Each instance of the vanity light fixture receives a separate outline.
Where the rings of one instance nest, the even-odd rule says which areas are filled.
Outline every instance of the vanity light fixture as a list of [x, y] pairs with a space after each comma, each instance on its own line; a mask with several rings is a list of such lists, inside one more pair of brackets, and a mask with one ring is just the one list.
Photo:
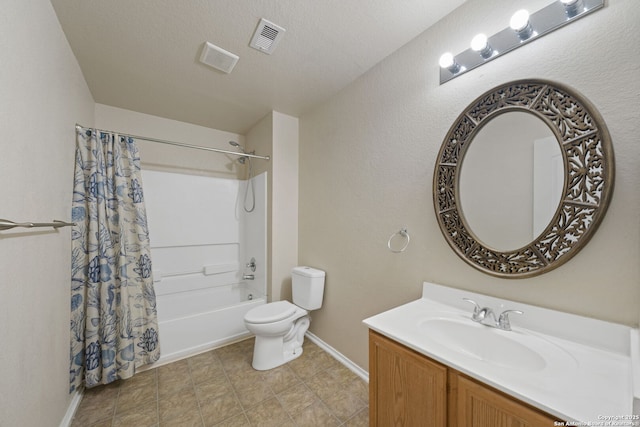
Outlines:
[[480, 33], [472, 39], [472, 47], [456, 55], [444, 54], [440, 59], [440, 85], [534, 40], [604, 7], [605, 0], [556, 0], [547, 6], [531, 14], [525, 10], [519, 10], [514, 13], [507, 28], [489, 37]]

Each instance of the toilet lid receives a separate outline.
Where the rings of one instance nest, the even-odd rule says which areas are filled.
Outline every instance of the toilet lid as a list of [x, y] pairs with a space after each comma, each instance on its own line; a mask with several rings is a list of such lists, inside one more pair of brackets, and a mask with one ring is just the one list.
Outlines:
[[296, 312], [296, 306], [287, 301], [278, 301], [276, 302], [268, 303], [252, 309], [245, 315], [245, 320], [250, 323], [270, 323], [279, 321], [291, 316]]

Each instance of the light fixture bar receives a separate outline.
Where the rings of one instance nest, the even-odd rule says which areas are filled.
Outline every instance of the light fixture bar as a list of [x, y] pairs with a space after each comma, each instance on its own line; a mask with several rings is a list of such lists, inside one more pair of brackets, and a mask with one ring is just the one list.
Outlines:
[[[566, 1], [558, 0], [529, 16], [530, 33], [527, 38], [510, 27], [508, 27], [488, 38], [487, 45], [491, 48], [493, 53], [489, 55], [482, 55], [470, 48], [453, 57], [453, 63], [459, 65], [455, 67], [440, 67], [440, 85], [486, 63], [545, 35], [578, 19], [604, 7], [604, 0], [577, 0], [572, 3]], [[576, 2], [579, 6], [576, 10]]]

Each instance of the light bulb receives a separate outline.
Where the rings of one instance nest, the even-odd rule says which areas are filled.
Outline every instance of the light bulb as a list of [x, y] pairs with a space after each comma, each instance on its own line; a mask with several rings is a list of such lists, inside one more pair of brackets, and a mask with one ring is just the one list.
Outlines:
[[473, 38], [470, 45], [472, 50], [477, 51], [475, 52], [480, 52], [485, 49], [488, 45], [488, 40], [486, 35], [482, 33], [480, 33], [473, 37]]
[[510, 21], [510, 28], [514, 30], [518, 36], [522, 41], [526, 40], [533, 35], [533, 29], [530, 22], [529, 18], [530, 16], [528, 10], [522, 9], [514, 13]]
[[447, 52], [440, 57], [439, 63], [440, 67], [444, 68], [448, 68], [454, 64], [454, 58], [452, 54], [453, 53]]
[[489, 45], [487, 36], [482, 33], [475, 35], [471, 42], [471, 49], [477, 52], [485, 59], [489, 58], [494, 54], [493, 48]]
[[456, 62], [454, 57], [452, 53], [446, 52], [440, 57], [439, 62], [440, 67], [448, 69], [452, 73], [454, 74], [460, 71], [460, 65]]
[[521, 9], [514, 13], [510, 21], [510, 28], [517, 32], [520, 32], [526, 28], [529, 24], [529, 13], [526, 9]]
[[441, 68], [448, 68], [454, 64], [454, 59], [452, 53], [448, 52], [442, 54], [439, 60], [439, 64]]

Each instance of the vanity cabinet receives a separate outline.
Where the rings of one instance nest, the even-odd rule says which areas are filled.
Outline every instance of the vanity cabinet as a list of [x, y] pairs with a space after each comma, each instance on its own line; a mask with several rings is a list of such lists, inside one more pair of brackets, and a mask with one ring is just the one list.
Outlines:
[[388, 427], [395, 426], [446, 426], [446, 397], [447, 367], [429, 359], [424, 356], [377, 333], [370, 331], [369, 347], [370, 351], [370, 426]]
[[369, 338], [370, 368], [370, 425], [380, 427], [402, 426], [407, 427], [423, 426], [428, 427], [494, 427], [498, 426], [523, 427], [553, 426], [556, 419], [547, 414], [466, 376], [402, 345], [382, 335], [370, 330]]
[[559, 425], [554, 423], [556, 419], [534, 408], [455, 371], [450, 368], [448, 386], [449, 420], [448, 427], [489, 426], [534, 427]]

